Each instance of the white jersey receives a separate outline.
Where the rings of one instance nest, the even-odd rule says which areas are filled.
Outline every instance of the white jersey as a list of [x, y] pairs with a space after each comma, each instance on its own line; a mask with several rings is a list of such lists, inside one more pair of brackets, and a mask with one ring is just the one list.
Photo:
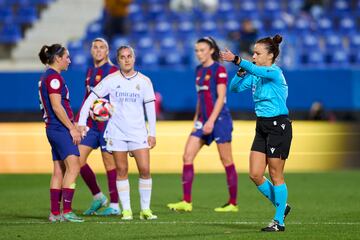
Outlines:
[[136, 72], [134, 76], [127, 78], [119, 71], [109, 75], [98, 84], [92, 91], [99, 97], [103, 97], [109, 94], [110, 98], [110, 101], [114, 108], [114, 112], [108, 123], [104, 134], [104, 138], [121, 140], [126, 141], [140, 142], [147, 138], [148, 134], [145, 121], [144, 104], [155, 100], [155, 96], [151, 80], [146, 76], [139, 72]]

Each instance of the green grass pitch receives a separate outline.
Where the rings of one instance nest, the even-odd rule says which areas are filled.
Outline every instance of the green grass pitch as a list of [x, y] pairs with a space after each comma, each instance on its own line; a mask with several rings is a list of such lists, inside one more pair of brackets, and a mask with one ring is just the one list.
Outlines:
[[[49, 211], [49, 175], [0, 175], [0, 239], [127, 239], [303, 239], [360, 239], [360, 190], [359, 185], [360, 171], [339, 171], [327, 173], [290, 173], [286, 175], [287, 184], [289, 191], [289, 202], [293, 208], [286, 221], [286, 231], [282, 233], [263, 233], [258, 230], [270, 221], [274, 213], [274, 209], [268, 200], [259, 193], [246, 174], [239, 174], [239, 182], [238, 195], [240, 211], [236, 213], [215, 213], [212, 209], [225, 203], [227, 199], [227, 189], [224, 174], [196, 174], [193, 189], [193, 205], [194, 209], [192, 213], [180, 213], [169, 211], [166, 207], [167, 203], [181, 200], [181, 183], [180, 175], [174, 174], [153, 174], [153, 183], [152, 208], [159, 218], [155, 221], [142, 221], [138, 220], [139, 206], [137, 175], [130, 176], [132, 206], [135, 219], [129, 222], [122, 222], [119, 217], [85, 217], [86, 223], [63, 223], [51, 224], [46, 221]], [[79, 178], [73, 206], [76, 212], [80, 213], [90, 205], [91, 195], [83, 183]], [[103, 192], [107, 194], [106, 176], [99, 174], [98, 179], [101, 185]]]

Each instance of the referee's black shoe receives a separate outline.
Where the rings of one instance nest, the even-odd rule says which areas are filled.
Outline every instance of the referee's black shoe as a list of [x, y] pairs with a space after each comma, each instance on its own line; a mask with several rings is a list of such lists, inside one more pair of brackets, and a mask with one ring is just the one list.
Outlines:
[[268, 232], [280, 232], [285, 231], [285, 226], [281, 226], [278, 221], [274, 220], [272, 220], [272, 222], [266, 227], [261, 229], [261, 231]]
[[291, 209], [290, 205], [286, 204], [286, 207], [284, 213], [284, 221], [285, 219], [289, 213]]

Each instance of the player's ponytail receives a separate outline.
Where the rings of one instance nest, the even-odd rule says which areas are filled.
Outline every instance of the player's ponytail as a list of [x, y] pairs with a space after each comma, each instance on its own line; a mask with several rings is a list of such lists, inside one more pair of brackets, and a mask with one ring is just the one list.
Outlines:
[[59, 44], [54, 44], [50, 46], [46, 45], [43, 45], [38, 55], [40, 59], [41, 62], [45, 65], [50, 65], [54, 62], [55, 58], [55, 56], [60, 56], [60, 58], [64, 54], [66, 49], [62, 46]]
[[273, 57], [272, 62], [274, 63], [280, 52], [279, 46], [282, 41], [282, 36], [278, 34], [276, 34], [273, 38], [269, 37], [263, 38], [257, 41], [256, 43], [260, 43], [265, 45], [268, 52], [273, 54]]
[[203, 42], [207, 43], [210, 47], [210, 48], [214, 49], [214, 53], [212, 55], [212, 59], [217, 62], [219, 62], [221, 58], [220, 57], [220, 49], [217, 44], [215, 40], [211, 37], [202, 37], [204, 38], [200, 38], [197, 42], [198, 43]]

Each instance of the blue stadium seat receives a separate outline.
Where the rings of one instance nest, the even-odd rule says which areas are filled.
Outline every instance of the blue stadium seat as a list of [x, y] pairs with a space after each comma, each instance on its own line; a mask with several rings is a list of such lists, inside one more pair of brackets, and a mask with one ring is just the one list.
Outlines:
[[288, 8], [287, 6], [288, 11], [292, 14], [297, 14], [299, 12], [303, 5], [304, 0], [288, 0], [287, 3]]
[[324, 16], [322, 17], [320, 17], [317, 21], [317, 30], [323, 33], [327, 33], [328, 32], [333, 31], [333, 22], [331, 18]]
[[82, 70], [86, 70], [86, 69], [89, 65], [90, 61], [91, 63], [91, 58], [89, 54], [82, 51], [83, 52], [78, 52], [71, 55], [70, 56], [71, 61], [70, 68], [75, 69]]
[[0, 23], [9, 22], [13, 20], [14, 16], [12, 9], [12, 8], [7, 5], [5, 5], [0, 7]]
[[132, 31], [131, 33], [132, 37], [137, 38], [138, 38], [145, 35], [149, 34], [149, 26], [145, 23], [147, 22], [138, 21], [140, 22], [135, 22], [132, 27]]
[[208, 36], [212, 36], [218, 34], [220, 31], [217, 26], [216, 22], [214, 21], [209, 20], [202, 23], [201, 22], [200, 29], [200, 34], [203, 35]]
[[194, 33], [195, 29], [194, 28], [194, 24], [190, 21], [181, 21], [178, 25], [178, 31], [180, 35], [183, 34], [190, 34]]
[[160, 59], [159, 58], [159, 54], [153, 50], [148, 50], [150, 51], [141, 51], [137, 56], [137, 57], [139, 60], [138, 62], [143, 69], [151, 69], [155, 68], [159, 66]]
[[258, 11], [256, 2], [254, 1], [248, 0], [244, 0], [240, 2], [240, 13], [246, 15], [250, 16], [251, 15], [255, 12], [257, 12]]
[[323, 36], [324, 38], [325, 46], [327, 50], [333, 51], [335, 49], [342, 49], [344, 48], [343, 44], [343, 40], [341, 36], [338, 34], [334, 33], [330, 33]]
[[50, 4], [50, 3], [54, 1], [55, 0], [27, 0], [30, 2], [28, 3], [34, 6], [41, 5], [45, 5], [45, 6]]
[[300, 38], [300, 44], [302, 45], [302, 49], [304, 49], [308, 51], [318, 51], [320, 47], [320, 40], [317, 35], [313, 34], [302, 34]]
[[84, 46], [83, 48], [84, 44], [83, 40], [75, 40], [77, 41], [72, 41], [68, 42], [67, 47], [68, 50], [71, 56], [74, 54], [78, 54], [77, 53], [85, 51]]
[[339, 30], [344, 33], [355, 32], [356, 30], [356, 25], [354, 17], [347, 16], [342, 18], [341, 18], [339, 22]]
[[275, 33], [284, 32], [288, 30], [287, 27], [287, 26], [286, 22], [282, 20], [279, 17], [278, 19], [274, 19], [271, 23], [270, 28], [270, 32]]
[[266, 0], [268, 1], [264, 1], [264, 6], [263, 10], [264, 14], [271, 15], [279, 15], [279, 14], [281, 11], [281, 6], [279, 1], [277, 0]]
[[95, 38], [99, 37], [103, 37], [103, 28], [101, 22], [98, 20], [89, 24], [86, 31], [86, 38], [88, 41], [92, 41]]
[[358, 32], [348, 35], [349, 48], [354, 51], [360, 52], [359, 50], [360, 48], [360, 32]]
[[8, 24], [4, 25], [0, 32], [0, 44], [14, 44], [18, 43], [21, 39], [22, 38], [21, 29], [19, 25], [12, 23], [14, 24]]
[[339, 16], [342, 15], [347, 14], [349, 13], [351, 9], [350, 6], [350, 1], [346, 0], [335, 0], [335, 2], [333, 4], [333, 12], [334, 14]]
[[226, 16], [226, 15], [234, 13], [233, 12], [233, 8], [234, 10], [233, 4], [229, 1], [220, 1], [219, 4], [217, 14], [218, 12], [218, 15]]
[[164, 5], [156, 3], [157, 4], [152, 4], [148, 6], [148, 14], [151, 19], [155, 19], [156, 18], [160, 15], [164, 14], [165, 12], [165, 10]]
[[161, 51], [161, 65], [174, 67], [178, 68], [180, 67], [184, 67], [183, 57], [181, 53], [178, 51], [174, 51], [174, 49], [172, 50]]
[[154, 43], [153, 38], [148, 35], [147, 35], [143, 37], [138, 40], [137, 45], [137, 49], [142, 52], [142, 51], [146, 52], [144, 51], [149, 51], [149, 50], [154, 48], [155, 44]]
[[320, 51], [307, 51], [306, 53], [302, 55], [302, 63], [307, 66], [312, 67], [321, 67], [325, 65], [325, 58], [324, 54]]
[[34, 6], [23, 6], [18, 9], [15, 19], [15, 22], [22, 25], [26, 24], [29, 25], [33, 24], [36, 21], [38, 17], [37, 10]]
[[335, 49], [335, 50], [330, 53], [329, 52], [330, 60], [330, 64], [335, 67], [344, 67], [349, 66], [350, 62], [350, 57], [348, 52], [343, 50], [344, 49]]
[[111, 43], [111, 49], [110, 51], [112, 52], [117, 50], [120, 46], [129, 45], [130, 45], [129, 39], [127, 37], [119, 36], [114, 36]]
[[167, 22], [169, 21], [159, 21], [155, 24], [154, 29], [154, 33], [156, 37], [161, 37], [169, 34], [170, 31], [171, 33], [173, 29], [172, 28], [171, 23]]
[[225, 33], [234, 32], [239, 31], [240, 30], [240, 26], [241, 26], [239, 22], [239, 21], [234, 20], [230, 20], [224, 23], [224, 29]]
[[160, 49], [163, 51], [176, 51], [177, 47], [177, 41], [175, 37], [171, 35], [165, 37], [160, 40]]
[[303, 17], [299, 16], [294, 18], [296, 18], [296, 20], [294, 26], [294, 30], [296, 34], [301, 33], [305, 33], [311, 31], [311, 26], [308, 18]]

